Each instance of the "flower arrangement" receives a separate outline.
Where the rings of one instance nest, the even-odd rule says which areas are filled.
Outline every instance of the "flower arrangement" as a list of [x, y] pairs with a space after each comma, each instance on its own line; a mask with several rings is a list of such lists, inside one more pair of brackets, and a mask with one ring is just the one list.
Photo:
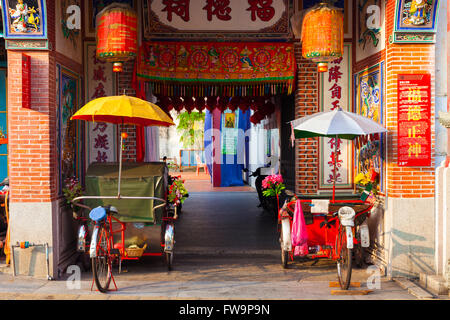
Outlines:
[[373, 192], [371, 193], [376, 194], [377, 190], [377, 186], [378, 178], [379, 174], [373, 168], [366, 172], [367, 173], [360, 172], [355, 178], [355, 184], [360, 187], [360, 191], [364, 191]]
[[361, 172], [355, 177], [355, 184], [362, 186], [366, 186], [370, 181], [370, 173], [368, 172], [365, 174]]
[[6, 135], [2, 127], [0, 127], [0, 139], [5, 139], [6, 137]]
[[279, 175], [275, 174], [274, 175], [270, 175], [265, 178], [262, 183], [263, 191], [263, 195], [267, 197], [273, 196], [277, 196], [278, 197], [281, 193], [281, 191], [285, 189], [285, 185], [284, 185], [282, 176], [278, 174]]
[[186, 197], [188, 193], [187, 190], [184, 185], [184, 180], [182, 180], [178, 178], [176, 178], [169, 187], [168, 197], [168, 201], [177, 205], [184, 202]]
[[82, 195], [82, 187], [80, 183], [76, 177], [69, 177], [64, 180], [65, 186], [62, 190], [67, 204], [71, 205], [72, 208], [75, 212], [81, 209], [81, 208], [77, 206], [73, 206], [72, 202], [71, 202], [73, 199]]

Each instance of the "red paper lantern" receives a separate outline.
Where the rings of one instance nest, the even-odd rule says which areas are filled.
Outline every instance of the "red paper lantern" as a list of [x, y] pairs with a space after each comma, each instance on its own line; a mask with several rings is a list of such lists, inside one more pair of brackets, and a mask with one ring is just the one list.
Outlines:
[[206, 107], [209, 112], [211, 112], [215, 109], [217, 102], [218, 97], [216, 96], [209, 96], [211, 97], [207, 97], [207, 102]]
[[173, 107], [177, 112], [181, 112], [184, 106], [184, 103], [181, 97], [177, 96], [176, 97], [172, 97], [172, 101]]
[[195, 100], [195, 106], [197, 110], [201, 113], [206, 107], [206, 101], [204, 97], [196, 97]]
[[263, 106], [262, 110], [264, 115], [267, 116], [268, 116], [275, 112], [275, 106], [269, 99]]
[[183, 98], [184, 102], [184, 109], [189, 113], [190, 113], [194, 110], [195, 106], [195, 102], [193, 98], [194, 97], [185, 97]]
[[99, 59], [113, 63], [113, 72], [121, 72], [123, 69], [123, 62], [134, 59], [137, 55], [138, 51], [137, 43], [138, 35], [138, 21], [137, 14], [132, 10], [130, 6], [123, 4], [113, 3], [102, 10], [96, 17], [96, 26], [97, 49], [96, 54]]
[[241, 98], [239, 96], [235, 96], [231, 98], [227, 106], [228, 108], [229, 109], [234, 112], [235, 111], [238, 109], [238, 106], [240, 102]]
[[261, 120], [263, 120], [265, 116], [259, 111], [257, 111], [250, 117], [250, 121], [254, 124], [256, 125], [257, 124], [261, 122]]
[[325, 2], [321, 2], [305, 14], [302, 25], [302, 53], [303, 57], [318, 63], [318, 72], [324, 72], [328, 71], [327, 63], [342, 57], [344, 46], [344, 15], [341, 9], [335, 7]]
[[265, 99], [262, 97], [257, 97], [253, 98], [251, 105], [250, 103], [250, 108], [251, 110], [256, 111], [260, 108], [262, 107], [265, 102]]
[[248, 97], [244, 97], [240, 99], [239, 104], [238, 106], [241, 111], [245, 113], [250, 107], [251, 101], [252, 100]]
[[169, 97], [165, 96], [163, 98], [163, 103], [166, 104], [167, 111], [170, 112], [174, 108], [172, 100]]
[[229, 100], [229, 98], [227, 97], [219, 97], [217, 101], [216, 107], [223, 113], [227, 108]]

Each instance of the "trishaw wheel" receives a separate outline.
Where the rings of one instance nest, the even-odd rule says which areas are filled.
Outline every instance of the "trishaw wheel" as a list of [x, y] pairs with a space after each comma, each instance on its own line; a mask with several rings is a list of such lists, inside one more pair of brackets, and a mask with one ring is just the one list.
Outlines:
[[283, 226], [281, 223], [280, 232], [280, 239], [281, 257], [282, 266], [285, 270], [287, 268], [289, 256], [289, 252], [285, 250], [284, 249], [283, 230]]
[[165, 254], [165, 258], [168, 270], [170, 271], [172, 270], [173, 260], [173, 252], [166, 252]]
[[92, 270], [95, 283], [97, 287], [100, 292], [105, 293], [108, 291], [111, 280], [112, 274], [112, 261], [109, 250], [108, 243], [110, 238], [108, 229], [103, 225], [99, 227], [98, 238], [92, 240], [96, 240], [97, 246], [97, 256], [91, 259], [92, 263]]
[[347, 241], [346, 232], [344, 227], [340, 226], [338, 234], [336, 241], [336, 252], [338, 256], [337, 263], [337, 267], [338, 279], [342, 290], [347, 290], [349, 287], [351, 278], [352, 270], [352, 249], [347, 248]]
[[289, 256], [289, 252], [282, 249], [281, 251], [282, 257], [281, 256], [282, 261], [282, 265], [284, 269], [288, 269], [287, 268]]

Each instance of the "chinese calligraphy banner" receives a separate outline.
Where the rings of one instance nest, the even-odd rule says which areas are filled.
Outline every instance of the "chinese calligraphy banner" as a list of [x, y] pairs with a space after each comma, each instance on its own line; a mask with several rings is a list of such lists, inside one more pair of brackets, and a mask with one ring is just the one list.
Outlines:
[[143, 0], [142, 4], [144, 31], [145, 38], [165, 38], [187, 36], [209, 37], [213, 38], [219, 34], [225, 37], [241, 38], [246, 37], [257, 37], [286, 38], [291, 34], [290, 21], [290, 9], [289, 0]]
[[398, 74], [398, 166], [431, 166], [431, 74]]
[[[203, 96], [218, 95], [222, 92], [214, 92], [214, 90], [223, 85], [230, 85], [232, 95], [244, 96], [269, 95], [284, 92], [291, 93], [293, 88], [295, 76], [295, 62], [293, 45], [286, 43], [262, 43], [246, 42], [238, 43], [228, 42], [224, 43], [206, 42], [146, 42], [141, 46], [138, 58], [138, 79], [166, 85], [171, 84], [170, 88], [155, 88], [155, 93], [161, 90], [169, 91], [164, 94], [169, 95], [199, 95]], [[185, 92], [195, 85], [196, 94]], [[266, 86], [257, 86], [265, 83]]]
[[[351, 106], [352, 88], [351, 84], [352, 52], [352, 46], [348, 43], [344, 43], [344, 53], [342, 57], [330, 63], [328, 72], [321, 74], [320, 85], [320, 111], [331, 111], [337, 108], [341, 108], [346, 111], [351, 111]], [[320, 138], [320, 173], [319, 188], [327, 190], [333, 188], [333, 183], [334, 173], [336, 176], [336, 188], [341, 189], [351, 188], [352, 178], [352, 149], [351, 142], [343, 139], [329, 138]], [[336, 167], [334, 164], [336, 156]]]
[[[110, 96], [114, 94], [112, 64], [98, 60], [96, 56], [96, 43], [88, 43], [86, 47], [86, 57], [87, 61], [86, 68], [86, 82], [87, 86], [86, 91], [86, 102], [105, 96]], [[86, 140], [87, 149], [89, 153], [87, 159], [88, 165], [94, 162], [114, 162], [116, 157], [116, 142], [114, 124], [99, 122], [88, 122]]]

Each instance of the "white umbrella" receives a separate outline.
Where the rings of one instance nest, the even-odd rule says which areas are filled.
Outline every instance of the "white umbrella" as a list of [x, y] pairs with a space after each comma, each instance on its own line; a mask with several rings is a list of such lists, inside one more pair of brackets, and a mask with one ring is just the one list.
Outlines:
[[[344, 111], [340, 108], [327, 112], [320, 112], [291, 121], [294, 131], [295, 138], [324, 137], [337, 138], [351, 140], [358, 136], [379, 133], [384, 133], [388, 130], [376, 122], [366, 117], [350, 112]], [[334, 158], [334, 168], [335, 166], [333, 181], [333, 202], [335, 198], [336, 162], [336, 155]], [[335, 156], [337, 153], [337, 143], [335, 143]]]

